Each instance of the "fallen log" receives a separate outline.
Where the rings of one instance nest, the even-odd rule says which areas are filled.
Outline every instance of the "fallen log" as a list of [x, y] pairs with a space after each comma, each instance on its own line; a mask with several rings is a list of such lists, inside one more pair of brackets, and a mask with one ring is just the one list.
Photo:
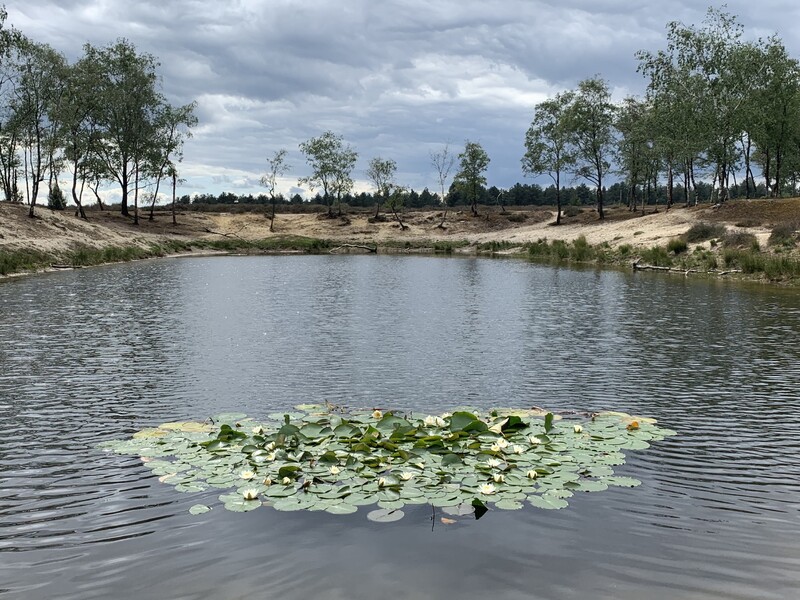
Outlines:
[[365, 250], [371, 253], [377, 253], [377, 246], [373, 247], [365, 245], [353, 244], [343, 244], [330, 250], [329, 253], [333, 254], [340, 250], [347, 248], [356, 248]]

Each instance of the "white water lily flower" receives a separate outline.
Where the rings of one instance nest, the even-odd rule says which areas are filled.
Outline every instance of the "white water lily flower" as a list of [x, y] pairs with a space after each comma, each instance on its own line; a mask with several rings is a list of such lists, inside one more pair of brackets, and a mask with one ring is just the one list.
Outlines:
[[260, 426], [257, 426], [252, 428], [252, 432], [257, 435], [260, 435], [264, 433], [264, 431], [263, 427], [259, 425]]
[[490, 446], [490, 450], [493, 452], [499, 452], [501, 449], [499, 445], [497, 444], [493, 444]]
[[501, 434], [502, 432], [502, 423], [498, 423], [488, 428], [489, 431], [494, 433]]
[[495, 458], [490, 458], [487, 462], [488, 465], [493, 468], [498, 468], [504, 463], [500, 460]]
[[479, 486], [479, 492], [482, 494], [489, 495], [494, 494], [496, 490], [494, 485], [489, 483], [485, 484], [483, 484]]
[[341, 471], [336, 465], [330, 467], [330, 473], [333, 475], [338, 475]]
[[582, 433], [583, 429], [581, 425], [576, 424], [573, 428], [575, 433], [578, 434]]
[[530, 436], [528, 439], [531, 444], [535, 446], [541, 444], [541, 440], [538, 438], [534, 436]]
[[527, 470], [526, 476], [531, 479], [535, 479], [538, 475], [538, 473], [534, 470], [529, 470], [528, 472]]
[[289, 477], [284, 477], [281, 482], [283, 485], [288, 486], [292, 484], [292, 479]]
[[259, 492], [256, 488], [247, 488], [242, 491], [243, 498], [248, 501], [257, 499]]
[[273, 442], [271, 442], [265, 446], [265, 450], [270, 451], [274, 449], [275, 447], [275, 443]]
[[414, 474], [410, 472], [401, 472], [400, 477], [403, 481], [407, 481], [411, 480], [414, 476]]
[[424, 420], [424, 424], [429, 427], [432, 427], [437, 425], [437, 417], [433, 416], [426, 416]]
[[240, 478], [247, 480], [252, 479], [255, 475], [256, 474], [252, 471], [248, 470], [245, 470], [239, 473]]
[[269, 461], [274, 461], [276, 457], [276, 455], [273, 451], [265, 456], [265, 459]]
[[501, 449], [505, 449], [509, 446], [509, 442], [504, 438], [499, 438], [496, 443]]
[[495, 483], [500, 483], [504, 482], [504, 475], [499, 473], [495, 473], [494, 475], [493, 473], [493, 479]]
[[515, 454], [522, 454], [524, 451], [524, 447], [520, 445], [514, 444], [516, 445], [513, 445], [512, 449]]
[[381, 419], [383, 416], [383, 412], [377, 409], [372, 413], [372, 417], [375, 419]]
[[268, 486], [269, 486], [273, 483], [272, 482], [271, 478], [268, 477], [263, 480], [263, 485]]

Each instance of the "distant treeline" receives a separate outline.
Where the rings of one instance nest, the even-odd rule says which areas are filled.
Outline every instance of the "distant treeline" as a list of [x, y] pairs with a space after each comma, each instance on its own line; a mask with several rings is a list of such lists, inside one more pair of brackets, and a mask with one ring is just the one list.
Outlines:
[[[509, 189], [501, 189], [494, 186], [481, 189], [480, 204], [488, 206], [496, 205], [504, 207], [525, 206], [554, 206], [556, 202], [556, 189], [554, 185], [543, 187], [537, 184], [517, 183]], [[266, 205], [272, 202], [267, 194], [236, 194], [226, 191], [217, 195], [206, 193], [193, 196], [183, 194], [177, 204], [199, 206], [243, 204], [248, 205]], [[425, 188], [420, 192], [413, 190], [404, 193], [403, 205], [407, 208], [442, 208], [439, 195]], [[575, 206], [590, 205], [596, 201], [594, 190], [583, 184], [572, 187], [562, 187], [561, 192], [562, 203]], [[342, 203], [351, 207], [373, 207], [380, 201], [372, 193], [364, 192], [357, 194], [345, 194], [342, 198]], [[279, 195], [275, 198], [277, 205], [312, 205], [327, 206], [324, 198], [319, 194], [306, 200], [298, 193], [289, 198]], [[606, 198], [612, 203], [627, 203], [629, 189], [626, 183], [616, 183], [605, 189]], [[447, 205], [451, 207], [469, 206], [471, 201], [460, 193], [454, 184], [447, 194]], [[666, 186], [660, 186], [647, 200], [646, 205], [655, 206], [667, 203], [668, 191]], [[711, 202], [714, 190], [711, 184], [697, 181], [698, 198], [700, 202]], [[732, 198], [747, 198], [746, 186], [736, 184], [729, 189]], [[768, 193], [764, 184], [758, 184], [756, 194], [762, 198]], [[675, 195], [683, 195], [683, 190], [679, 183], [672, 188]]]

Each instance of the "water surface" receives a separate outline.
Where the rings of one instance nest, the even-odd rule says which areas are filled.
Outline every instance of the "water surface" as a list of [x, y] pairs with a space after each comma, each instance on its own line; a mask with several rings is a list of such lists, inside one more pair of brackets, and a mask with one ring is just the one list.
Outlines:
[[[50, 274], [0, 284], [0, 598], [358, 598], [629, 599], [785, 599], [800, 590], [799, 354], [800, 298], [796, 291], [656, 275], [553, 268], [516, 261], [406, 257], [297, 256], [172, 259]], [[555, 410], [620, 410], [653, 416], [680, 434], [634, 454], [617, 473], [642, 479], [642, 487], [577, 495], [564, 511], [493, 511], [480, 520], [444, 526], [428, 507], [411, 507], [404, 520], [384, 526], [367, 522], [364, 508], [353, 516], [276, 512], [266, 508], [244, 514], [226, 513], [211, 492], [186, 495], [158, 482], [138, 459], [99, 453], [96, 443], [160, 423], [234, 411], [260, 416], [303, 402], [324, 400], [349, 406], [443, 411], [458, 406], [542, 406]], [[193, 518], [186, 510], [198, 501], [216, 506], [212, 512]]]

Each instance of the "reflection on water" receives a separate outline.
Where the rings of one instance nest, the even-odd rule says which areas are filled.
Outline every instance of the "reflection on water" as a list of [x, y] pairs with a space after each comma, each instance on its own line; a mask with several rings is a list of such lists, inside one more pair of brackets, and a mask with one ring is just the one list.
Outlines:
[[[790, 598], [800, 586], [800, 464], [798, 460], [800, 296], [795, 292], [701, 280], [550, 268], [516, 261], [335, 256], [216, 258], [146, 262], [13, 280], [0, 284], [0, 598], [238, 598], [248, 596], [294, 598], [448, 597], [653, 599]], [[136, 459], [99, 453], [94, 444], [167, 420], [194, 419], [233, 410], [259, 416], [302, 402], [325, 400], [344, 405], [441, 411], [465, 404], [483, 408], [507, 405], [586, 410], [615, 409], [654, 416], [681, 434], [631, 456], [619, 473], [643, 479], [643, 487], [576, 496], [566, 511], [494, 511], [480, 520], [443, 525], [428, 507], [412, 507], [398, 524], [374, 525], [361, 512], [343, 517], [314, 513], [276, 513], [268, 508], [237, 515], [220, 510], [213, 493], [181, 494], [157, 481]], [[193, 518], [186, 510], [199, 501], [218, 506], [211, 513]]]

